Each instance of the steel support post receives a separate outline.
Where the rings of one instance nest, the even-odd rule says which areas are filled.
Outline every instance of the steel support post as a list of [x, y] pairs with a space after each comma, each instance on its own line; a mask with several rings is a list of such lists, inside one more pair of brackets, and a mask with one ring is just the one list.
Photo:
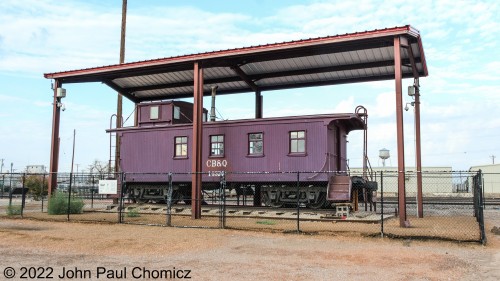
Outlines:
[[58, 162], [59, 150], [59, 138], [60, 116], [60, 108], [58, 105], [60, 102], [60, 98], [57, 97], [57, 88], [61, 87], [59, 80], [55, 80], [53, 87], [54, 94], [53, 99], [53, 111], [52, 128], [51, 141], [50, 164], [49, 172], [48, 189], [48, 197], [50, 198], [51, 194], [55, 192], [57, 185]]
[[403, 119], [402, 78], [401, 46], [400, 37], [394, 37], [394, 56], [395, 78], [396, 107], [397, 134], [398, 156], [398, 197], [400, 226], [405, 227], [409, 226], [409, 222], [407, 221], [406, 210], [405, 180], [404, 139]]
[[262, 105], [263, 98], [260, 90], [259, 90], [255, 92], [255, 118], [257, 119], [262, 118], [263, 114], [263, 110]]
[[201, 219], [201, 196], [202, 174], [201, 176], [202, 168], [202, 147], [203, 131], [202, 132], [203, 123], [203, 69], [200, 61], [199, 62], [194, 63], [194, 87], [193, 130], [193, 140], [192, 177], [192, 193], [191, 197], [192, 215], [192, 219]]

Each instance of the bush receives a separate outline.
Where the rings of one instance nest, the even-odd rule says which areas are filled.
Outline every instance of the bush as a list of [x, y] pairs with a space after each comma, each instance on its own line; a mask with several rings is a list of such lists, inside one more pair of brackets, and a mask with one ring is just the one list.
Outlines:
[[21, 205], [9, 205], [7, 208], [7, 213], [9, 216], [20, 215], [21, 215], [22, 207]]
[[34, 200], [39, 200], [48, 194], [47, 192], [48, 190], [48, 179], [43, 175], [29, 175], [25, 177], [25, 185], [29, 190], [29, 194], [33, 196]]
[[139, 217], [140, 215], [138, 209], [134, 208], [135, 209], [130, 209], [127, 213], [127, 217]]
[[[50, 197], [48, 207], [48, 215], [53, 215], [68, 214], [68, 195], [60, 192], [56, 192], [55, 194]], [[71, 199], [69, 213], [72, 214], [79, 214], [83, 212], [84, 203], [82, 199], [73, 197]]]

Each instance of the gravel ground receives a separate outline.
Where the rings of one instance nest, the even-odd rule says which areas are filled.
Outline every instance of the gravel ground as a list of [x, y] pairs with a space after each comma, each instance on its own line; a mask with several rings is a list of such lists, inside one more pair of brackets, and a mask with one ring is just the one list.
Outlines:
[[[66, 279], [108, 280], [123, 279], [168, 279], [155, 276], [176, 273], [175, 279], [186, 277], [197, 280], [383, 280], [500, 280], [500, 236], [489, 231], [495, 226], [500, 226], [500, 210], [485, 210], [488, 244], [484, 246], [474, 243], [467, 243], [369, 238], [358, 236], [318, 236], [228, 230], [171, 228], [133, 225], [68, 223], [0, 218], [0, 280], [5, 280], [5, 274], [12, 273], [6, 268], [11, 267], [17, 272], [13, 280], [18, 280], [23, 271], [32, 267], [32, 272], [47, 275], [52, 268], [54, 280], [66, 271]], [[29, 271], [24, 276], [29, 277]]]

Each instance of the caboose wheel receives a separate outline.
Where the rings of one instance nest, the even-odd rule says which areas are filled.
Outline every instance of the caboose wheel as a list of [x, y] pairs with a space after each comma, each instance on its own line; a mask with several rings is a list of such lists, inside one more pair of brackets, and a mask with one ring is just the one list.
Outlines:
[[268, 195], [267, 192], [263, 192], [262, 195], [262, 201], [264, 202], [265, 206], [275, 208], [280, 208], [282, 207], [284, 203], [279, 201], [278, 202], [276, 201], [271, 200]]
[[326, 193], [322, 192], [320, 192], [318, 196], [318, 198], [316, 202], [308, 203], [306, 206], [309, 208], [314, 209], [318, 209], [322, 208], [325, 204], [326, 200]]

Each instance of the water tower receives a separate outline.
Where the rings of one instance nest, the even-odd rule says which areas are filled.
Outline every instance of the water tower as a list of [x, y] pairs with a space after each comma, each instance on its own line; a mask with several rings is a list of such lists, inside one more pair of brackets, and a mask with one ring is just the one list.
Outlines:
[[379, 158], [383, 160], [382, 161], [383, 167], [385, 167], [385, 160], [389, 158], [390, 158], [390, 153], [388, 149], [387, 149], [384, 148], [379, 150]]

